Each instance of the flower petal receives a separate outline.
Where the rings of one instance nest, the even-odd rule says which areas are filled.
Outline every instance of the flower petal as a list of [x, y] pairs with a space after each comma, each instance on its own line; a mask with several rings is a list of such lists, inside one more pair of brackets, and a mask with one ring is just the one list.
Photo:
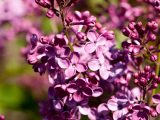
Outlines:
[[102, 67], [99, 69], [99, 73], [102, 79], [107, 80], [110, 75], [111, 72], [106, 68], [104, 67]]
[[140, 93], [140, 88], [136, 87], [131, 90], [133, 97], [138, 99], [139, 100], [140, 100], [141, 92]]
[[88, 67], [93, 71], [97, 71], [100, 67], [100, 65], [99, 60], [95, 59], [92, 60], [88, 62]]
[[70, 83], [72, 84], [69, 84], [66, 90], [70, 93], [75, 93], [77, 90], [77, 85], [74, 83]]
[[156, 111], [157, 111], [159, 115], [160, 113], [160, 105], [159, 103], [156, 107]]
[[78, 106], [79, 110], [79, 112], [83, 115], [88, 115], [90, 111], [90, 108], [86, 106]]
[[71, 55], [70, 59], [72, 63], [78, 63], [80, 57], [78, 53], [77, 52], [73, 52]]
[[80, 102], [84, 99], [84, 95], [80, 92], [76, 91], [78, 92], [76, 92], [73, 94], [73, 98], [76, 102]]
[[153, 96], [152, 99], [153, 102], [156, 103], [160, 104], [160, 94], [157, 94]]
[[118, 104], [116, 99], [112, 99], [108, 100], [107, 107], [108, 105], [108, 108], [112, 111], [114, 111], [118, 110]]
[[93, 43], [89, 42], [85, 44], [87, 45], [84, 46], [84, 50], [88, 53], [93, 53], [96, 49], [96, 45]]
[[97, 109], [91, 108], [89, 114], [88, 113], [88, 118], [91, 120], [96, 120], [98, 115], [98, 114], [96, 110]]
[[68, 78], [73, 77], [76, 73], [76, 71], [74, 67], [71, 66], [65, 70], [65, 74]]
[[108, 110], [109, 111], [107, 107], [107, 104], [105, 103], [103, 103], [99, 105], [97, 109], [98, 112], [100, 113], [101, 112], [105, 112], [103, 113], [108, 114]]
[[[125, 109], [115, 111], [113, 114], [113, 118], [114, 120], [118, 120], [123, 117], [125, 116], [125, 113], [126, 115], [128, 111], [127, 108], [123, 108]], [[138, 119], [137, 118], [137, 120], [138, 120]]]
[[58, 100], [53, 100], [53, 105], [55, 110], [59, 111], [62, 110], [63, 106], [63, 105], [62, 101]]
[[85, 72], [87, 68], [86, 67], [85, 65], [81, 64], [76, 64], [76, 70], [81, 73], [81, 72]]
[[98, 46], [102, 46], [106, 44], [106, 38], [102, 36], [98, 37], [96, 45]]
[[84, 86], [86, 86], [86, 82], [82, 79], [77, 79], [76, 81], [76, 85], [79, 87]]
[[87, 96], [91, 96], [92, 94], [92, 92], [91, 88], [87, 87], [85, 87], [84, 86], [83, 91], [82, 93]]
[[70, 119], [71, 115], [70, 112], [66, 111], [64, 113], [63, 111], [61, 115], [63, 119]]
[[98, 97], [102, 95], [103, 93], [103, 89], [99, 87], [98, 87], [94, 89], [93, 88], [93, 92], [92, 96], [94, 97]]
[[66, 59], [64, 59], [58, 58], [58, 65], [62, 68], [68, 68], [69, 66], [69, 61]]
[[92, 30], [91, 30], [87, 32], [87, 38], [91, 41], [93, 42], [96, 41], [97, 37], [97, 35], [96, 31]]

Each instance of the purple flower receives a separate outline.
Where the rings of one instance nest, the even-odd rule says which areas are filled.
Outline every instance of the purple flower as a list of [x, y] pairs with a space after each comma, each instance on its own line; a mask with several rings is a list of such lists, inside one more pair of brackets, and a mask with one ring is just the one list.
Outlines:
[[[24, 16], [27, 12], [26, 10], [27, 10], [26, 6], [27, 7], [22, 0], [16, 0], [15, 2], [7, 0], [3, 0], [5, 1], [1, 1], [0, 4], [0, 10], [1, 12], [0, 21], [5, 19], [9, 20]], [[16, 8], [18, 9], [15, 9]]]
[[129, 107], [133, 105], [131, 104], [135, 105], [133, 104], [139, 101], [137, 100], [140, 99], [140, 92], [139, 88], [135, 88], [130, 91], [128, 88], [124, 87], [124, 88], [121, 89], [123, 90], [119, 90], [116, 95], [117, 96], [110, 97], [112, 98], [108, 100], [107, 105], [109, 110], [113, 111], [113, 119], [116, 120], [120, 119], [128, 115], [126, 114], [129, 114], [130, 110], [129, 112]]
[[153, 69], [149, 66], [145, 66], [144, 70], [140, 70], [140, 71], [134, 74], [135, 81], [135, 85], [136, 83], [139, 87], [143, 88], [141, 87], [145, 87], [144, 92], [147, 91], [154, 89], [158, 87], [159, 79], [159, 78], [155, 73]]
[[144, 1], [150, 4], [154, 7], [157, 12], [157, 14], [160, 10], [160, 1], [158, 0], [146, 0]]
[[68, 60], [62, 59], [58, 59], [58, 64], [59, 64], [61, 68], [66, 68], [65, 71], [66, 78], [67, 77], [69, 78], [75, 75], [77, 73], [75, 72], [81, 73], [86, 71], [86, 66], [83, 64], [79, 62], [80, 58], [79, 54], [76, 52], [75, 52], [71, 54], [70, 57], [70, 61]]
[[128, 113], [128, 108], [127, 108], [129, 105], [128, 100], [123, 98], [118, 98], [120, 99], [115, 98], [111, 98], [108, 102], [107, 105], [109, 109], [109, 110], [114, 111], [113, 114], [113, 118], [114, 120], [118, 120], [118, 119], [123, 117], [124, 116]]
[[107, 19], [104, 13], [100, 16], [100, 22], [107, 25], [107, 28], [112, 30], [115, 29], [119, 29], [123, 28], [126, 22], [129, 21], [133, 21], [141, 15], [142, 15], [143, 11], [143, 9], [139, 6], [132, 6], [129, 1], [125, 0], [119, 0], [121, 1], [117, 1], [117, 5], [111, 4], [106, 8], [107, 7], [104, 7], [102, 12], [108, 13], [106, 14], [108, 15]]
[[149, 116], [151, 108], [143, 103], [139, 103], [141, 104], [134, 104], [133, 108], [131, 109], [133, 109], [132, 118], [133, 119], [137, 119], [138, 120], [139, 119], [144, 120], [148, 120], [149, 118]]
[[112, 75], [111, 71], [110, 73], [111, 65], [110, 66], [109, 61], [104, 58], [104, 56], [102, 56], [98, 59], [92, 59], [88, 62], [88, 66], [90, 70], [95, 71], [99, 70], [99, 73], [102, 79], [107, 80], [110, 75]]
[[109, 115], [109, 111], [107, 107], [107, 104], [106, 103], [102, 103], [97, 107], [99, 108], [91, 108], [89, 114], [88, 113], [88, 118], [91, 120], [112, 120], [112, 119]]
[[76, 83], [70, 83], [67, 88], [66, 90], [70, 93], [73, 94], [73, 98], [76, 102], [80, 102], [81, 101], [86, 97], [92, 96], [92, 89], [91, 88], [87, 86], [86, 82], [82, 79], [78, 79], [74, 82]]
[[160, 94], [156, 94], [154, 95], [153, 95], [152, 99], [153, 103], [157, 104], [156, 109], [157, 113], [160, 114]]
[[[90, 42], [87, 42], [84, 48], [86, 52], [91, 53], [95, 52], [98, 48], [99, 47], [104, 46], [108, 43], [110, 43], [106, 41], [108, 40], [102, 35], [98, 35], [98, 33], [96, 31], [92, 30], [91, 30], [87, 32], [87, 37], [89, 41]], [[111, 46], [109, 45], [108, 45], [109, 47]]]

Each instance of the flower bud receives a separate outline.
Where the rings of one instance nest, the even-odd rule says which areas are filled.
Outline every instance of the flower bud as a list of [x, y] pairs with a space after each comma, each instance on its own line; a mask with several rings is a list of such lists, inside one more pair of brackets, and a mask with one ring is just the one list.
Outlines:
[[31, 39], [30, 37], [30, 42], [33, 47], [35, 47], [37, 44], [38, 38], [36, 34], [32, 34]]
[[153, 117], [157, 117], [158, 115], [158, 113], [156, 112], [157, 111], [152, 109], [150, 112], [151, 116]]
[[130, 34], [130, 30], [128, 28], [124, 28], [122, 31], [125, 36], [129, 36]]
[[134, 78], [138, 78], [139, 76], [139, 74], [138, 73], [134, 73]]
[[85, 41], [86, 39], [86, 35], [84, 33], [80, 32], [79, 32], [76, 34], [78, 39], [81, 41]]
[[148, 39], [151, 41], [155, 41], [156, 40], [156, 36], [153, 32], [149, 32], [148, 35]]
[[54, 17], [54, 13], [53, 10], [51, 10], [49, 9], [46, 14], [47, 17], [50, 18]]
[[151, 55], [150, 58], [150, 60], [154, 62], [157, 61], [158, 58], [157, 55], [153, 54], [155, 55]]
[[148, 65], [146, 66], [145, 66], [144, 70], [146, 71], [150, 71], [151, 69], [152, 68]]
[[90, 17], [90, 12], [89, 11], [85, 11], [82, 13], [82, 17], [85, 19], [88, 19], [86, 18]]

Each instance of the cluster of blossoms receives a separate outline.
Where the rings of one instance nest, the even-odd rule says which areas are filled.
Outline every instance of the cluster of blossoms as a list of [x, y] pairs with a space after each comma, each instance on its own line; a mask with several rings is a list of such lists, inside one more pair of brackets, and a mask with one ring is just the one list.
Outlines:
[[[115, 48], [116, 42], [113, 31], [109, 31], [108, 28], [102, 27], [106, 23], [108, 26], [108, 21], [101, 24], [97, 21], [96, 17], [92, 15], [89, 11], [69, 13], [65, 15], [67, 8], [75, 4], [78, 0], [36, 0], [36, 3], [43, 7], [48, 9], [47, 16], [50, 18], [55, 15], [59, 17], [62, 21], [64, 29], [59, 33], [46, 36], [33, 33], [30, 39], [30, 43], [27, 47], [26, 56], [28, 63], [32, 65], [35, 72], [39, 72], [41, 76], [47, 72], [49, 81], [52, 85], [48, 90], [48, 100], [40, 103], [40, 112], [44, 120], [78, 120], [86, 116], [91, 120], [147, 120], [153, 117], [157, 117], [160, 112], [160, 94], [154, 92], [160, 83], [159, 70], [160, 69], [159, 62], [159, 41], [157, 40], [158, 24], [156, 20], [147, 21], [146, 25], [143, 25], [142, 22], [129, 22], [128, 26], [122, 30], [123, 34], [129, 38], [122, 42], [122, 49]], [[133, 20], [141, 14], [140, 9], [131, 7], [128, 2], [122, 1], [119, 7], [124, 10], [121, 17], [121, 13], [112, 16], [112, 14], [116, 11], [114, 7], [109, 9], [111, 16], [112, 22], [116, 22], [116, 26], [113, 28], [121, 28], [126, 20]], [[123, 17], [124, 21], [121, 23], [117, 21]]]
[[34, 2], [30, 0], [17, 0], [13, 1], [7, 0], [1, 0], [0, 3], [0, 12], [1, 10], [0, 19], [0, 49], [2, 53], [0, 56], [1, 58], [3, 57], [2, 55], [4, 51], [5, 48], [4, 48], [7, 41], [14, 40], [21, 35], [26, 35], [30, 34], [34, 32], [39, 33], [39, 24], [37, 21], [36, 23], [31, 20], [31, 17], [36, 16], [40, 16], [40, 15], [42, 11], [43, 10], [39, 9], [38, 5]]
[[[157, 54], [159, 51], [158, 49], [159, 43], [156, 39], [156, 35], [158, 30], [158, 23], [155, 21], [150, 21], [152, 22], [148, 22], [145, 28], [141, 22], [136, 22], [138, 23], [133, 22], [129, 23], [128, 27], [124, 28], [123, 30], [123, 34], [128, 37], [129, 37], [129, 40], [125, 41], [122, 43], [122, 47], [131, 55], [132, 59], [139, 59], [136, 61], [140, 62], [137, 64], [141, 65], [141, 61], [142, 62], [147, 59], [145, 58], [150, 58], [150, 60], [154, 62], [157, 61]], [[152, 44], [154, 45], [151, 45]]]
[[156, 10], [159, 12], [160, 10], [160, 0], [146, 0], [144, 1], [152, 5], [155, 9]]
[[17, 0], [13, 2], [14, 1], [7, 0], [4, 0], [0, 1], [0, 9], [1, 13], [0, 18], [0, 26], [4, 29], [0, 29], [0, 38], [2, 42], [3, 38], [5, 40], [13, 40], [16, 36], [19, 33], [23, 32], [25, 33], [34, 32], [33, 30], [35, 26], [33, 22], [28, 18], [27, 17], [33, 13], [36, 15], [40, 15], [40, 11], [41, 11], [37, 5], [29, 0]]
[[[110, 3], [109, 4], [107, 8], [105, 7], [101, 7], [103, 8], [100, 16], [100, 19], [99, 19], [102, 24], [107, 25], [107, 29], [122, 29], [126, 23], [126, 22], [130, 21], [134, 21], [135, 20], [141, 15], [145, 12], [144, 11], [140, 6], [131, 6], [131, 4], [127, 1], [129, 0], [119, 0], [117, 4], [117, 5]], [[107, 17], [105, 16], [107, 13]]]

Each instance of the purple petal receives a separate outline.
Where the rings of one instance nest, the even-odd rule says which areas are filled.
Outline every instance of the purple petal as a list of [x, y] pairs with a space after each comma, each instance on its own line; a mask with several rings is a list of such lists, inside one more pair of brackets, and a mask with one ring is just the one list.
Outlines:
[[54, 95], [55, 97], [54, 91], [54, 87], [49, 87], [48, 92], [49, 97], [52, 98]]
[[103, 89], [99, 87], [98, 87], [94, 89], [93, 88], [93, 92], [92, 96], [94, 97], [98, 97], [102, 95], [103, 93]]
[[78, 53], [77, 52], [73, 52], [75, 53], [72, 53], [70, 58], [72, 63], [78, 63], [80, 57]]
[[77, 104], [74, 100], [72, 96], [69, 96], [65, 103], [68, 107], [72, 108], [76, 108], [74, 107], [78, 105]]
[[96, 107], [95, 109], [93, 108], [91, 109], [90, 110], [90, 111], [88, 115], [88, 118], [91, 120], [96, 120], [96, 119], [98, 115], [96, 114], [98, 114], [96, 110]]
[[141, 108], [142, 107], [138, 104], [135, 104], [133, 107], [134, 110], [140, 110]]
[[68, 68], [69, 66], [69, 61], [66, 59], [64, 59], [58, 58], [58, 65], [62, 68]]
[[140, 47], [136, 45], [130, 45], [129, 47], [129, 51], [135, 53], [135, 54], [139, 52], [140, 51]]
[[53, 100], [53, 103], [54, 109], [58, 111], [62, 110], [63, 106], [63, 103], [61, 101], [57, 100]]
[[75, 75], [76, 73], [76, 71], [74, 67], [71, 66], [65, 70], [65, 75], [69, 78]]
[[88, 62], [88, 67], [93, 71], [97, 71], [100, 67], [100, 65], [99, 60], [95, 59]]
[[66, 111], [65, 112], [61, 112], [63, 113], [61, 114], [63, 119], [69, 119], [71, 116], [70, 112]]
[[91, 41], [93, 42], [96, 41], [97, 37], [97, 35], [96, 31], [92, 30], [91, 30], [87, 32], [87, 38]]
[[99, 73], [102, 79], [107, 80], [111, 72], [106, 68], [105, 67], [101, 67], [99, 71]]
[[159, 105], [160, 101], [160, 94], [157, 94], [152, 97], [152, 101], [155, 103], [158, 103]]
[[79, 87], [84, 86], [86, 86], [86, 82], [82, 79], [77, 79], [76, 81], [76, 85]]
[[97, 54], [98, 59], [103, 59], [104, 55], [104, 50], [103, 52], [102, 45], [101, 47], [97, 47], [96, 52], [96, 56]]
[[76, 92], [73, 94], [73, 98], [76, 102], [80, 102], [84, 99], [84, 95], [80, 92], [76, 91], [78, 92]]
[[108, 105], [108, 108], [112, 111], [114, 111], [118, 110], [118, 104], [116, 99], [112, 99], [108, 100], [107, 107]]
[[140, 100], [140, 93], [141, 95], [140, 90], [138, 87], [134, 87], [136, 88], [133, 88], [131, 92], [133, 93], [131, 94], [135, 97], [133, 98], [138, 98], [136, 99]]
[[83, 94], [87, 96], [91, 96], [92, 95], [92, 91], [91, 88], [88, 87], [84, 87], [83, 90]]
[[71, 83], [71, 85], [70, 83], [66, 90], [70, 93], [75, 93], [77, 90], [77, 85], [75, 83]]
[[76, 64], [76, 70], [81, 73], [81, 72], [85, 72], [87, 68], [86, 67], [85, 65], [81, 64]]
[[55, 82], [54, 78], [50, 75], [48, 75], [48, 79], [49, 83], [54, 84], [55, 84]]
[[97, 109], [98, 112], [100, 113], [101, 112], [105, 112], [103, 113], [108, 114], [108, 110], [107, 105], [106, 103], [103, 103], [99, 105]]
[[96, 45], [98, 46], [102, 46], [106, 44], [106, 38], [102, 36], [98, 37]]
[[78, 106], [79, 110], [79, 112], [83, 115], [88, 115], [90, 111], [90, 108], [86, 106]]
[[86, 43], [85, 47], [84, 45], [84, 50], [88, 53], [93, 53], [96, 49], [96, 45], [94, 43], [88, 42], [90, 43]]
[[55, 96], [57, 96], [61, 98], [65, 97], [66, 95], [66, 90], [65, 92], [66, 86], [64, 85], [59, 85], [61, 84], [54, 86], [55, 94]]
[[157, 111], [159, 115], [160, 113], [160, 105], [159, 103], [156, 107], [156, 111]]
[[132, 119], [137, 120], [148, 120], [148, 117], [146, 113], [145, 112], [137, 111], [139, 112], [134, 112], [132, 115]]
[[[128, 112], [127, 108], [123, 108], [125, 109], [115, 111], [113, 114], [113, 118], [114, 120], [118, 120], [124, 116], [124, 115], [128, 113]], [[137, 120], [138, 120], [138, 119], [137, 118]]]

